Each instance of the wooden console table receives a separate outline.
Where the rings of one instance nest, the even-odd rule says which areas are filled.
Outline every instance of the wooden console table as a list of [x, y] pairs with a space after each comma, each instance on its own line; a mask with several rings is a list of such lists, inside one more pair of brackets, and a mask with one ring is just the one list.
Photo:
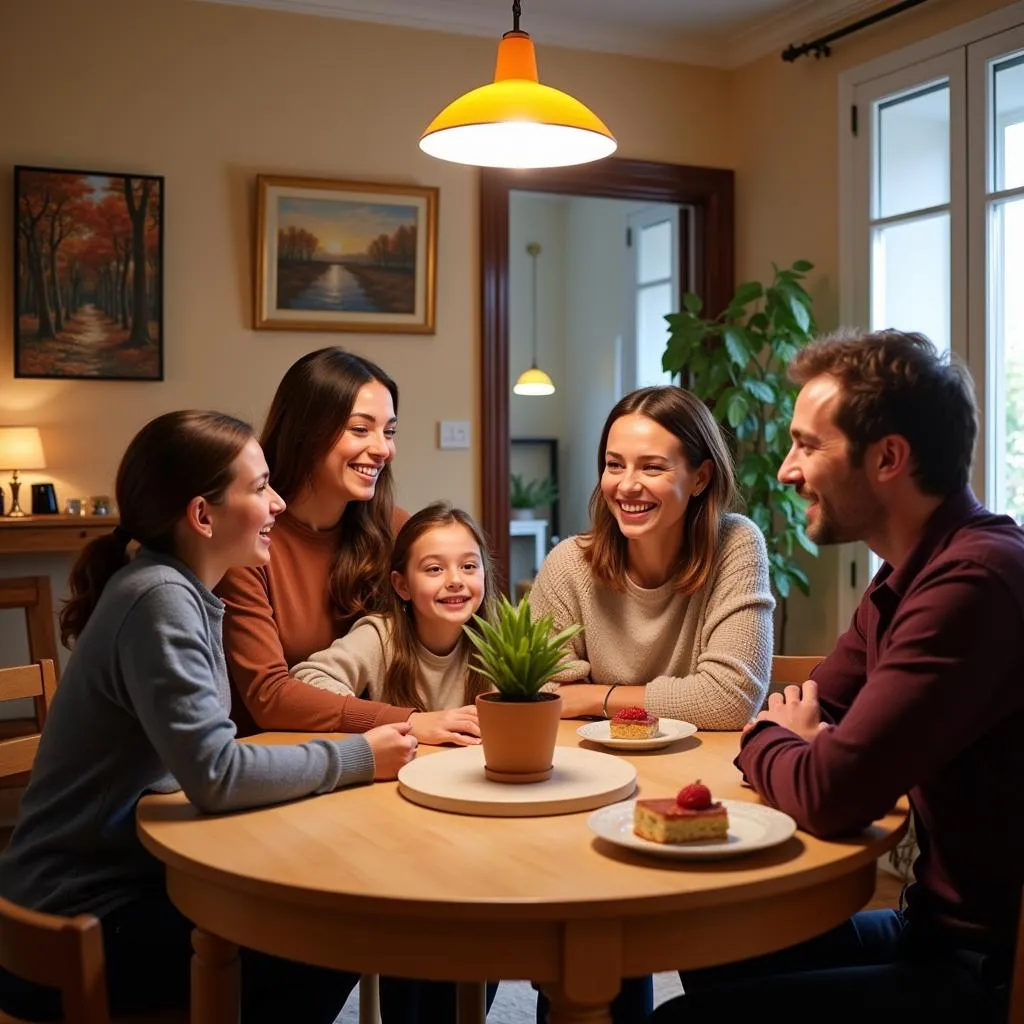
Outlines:
[[50, 514], [12, 518], [0, 515], [0, 555], [68, 553], [78, 552], [86, 543], [111, 531], [118, 523], [118, 517], [112, 514], [106, 516]]

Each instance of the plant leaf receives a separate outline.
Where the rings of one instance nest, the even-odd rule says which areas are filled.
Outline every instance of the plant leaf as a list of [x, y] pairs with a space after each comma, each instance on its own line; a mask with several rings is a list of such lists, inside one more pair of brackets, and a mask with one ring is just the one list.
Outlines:
[[691, 292], [686, 292], [683, 296], [683, 304], [686, 311], [696, 316], [700, 314], [703, 308], [703, 301], [699, 296]]
[[750, 350], [744, 332], [740, 329], [730, 325], [725, 328], [723, 332], [724, 343], [730, 358], [735, 365], [741, 368], [746, 367], [750, 360]]

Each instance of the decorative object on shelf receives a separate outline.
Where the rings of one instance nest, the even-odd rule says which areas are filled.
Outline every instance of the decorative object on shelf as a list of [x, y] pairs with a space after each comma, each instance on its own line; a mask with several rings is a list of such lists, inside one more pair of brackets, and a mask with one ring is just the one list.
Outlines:
[[553, 479], [549, 478], [525, 482], [521, 474], [513, 473], [510, 477], [510, 502], [513, 518], [532, 518], [535, 509], [549, 507], [558, 499], [557, 488]]
[[[716, 419], [732, 431], [737, 483], [748, 513], [766, 538], [772, 585], [780, 599], [781, 612], [777, 650], [784, 653], [788, 597], [794, 584], [804, 593], [809, 593], [809, 579], [792, 555], [797, 546], [816, 557], [817, 546], [805, 533], [805, 504], [792, 487], [779, 482], [776, 474], [790, 447], [788, 428], [799, 388], [787, 379], [786, 368], [815, 333], [810, 296], [800, 283], [814, 265], [799, 259], [787, 270], [773, 265], [774, 277], [769, 285], [754, 281], [740, 284], [725, 310], [714, 319], [701, 318], [702, 300], [691, 292], [684, 295], [684, 311], [668, 315], [669, 340], [663, 359], [664, 370], [681, 374], [681, 382], [710, 406]], [[750, 303], [756, 303], [753, 312], [746, 311]]]
[[426, 334], [435, 332], [436, 264], [438, 188], [260, 175], [257, 179], [257, 243], [254, 327], [261, 329], [318, 330]]
[[56, 495], [53, 483], [39, 483], [31, 485], [32, 505], [32, 515], [48, 515], [58, 513], [58, 508]]
[[502, 594], [492, 623], [475, 615], [472, 623], [462, 627], [476, 649], [473, 660], [477, 669], [493, 683], [495, 690], [478, 696], [476, 700], [487, 777], [493, 781], [511, 783], [534, 783], [550, 778], [562, 702], [560, 695], [542, 690], [567, 660], [566, 644], [583, 628], [575, 624], [554, 635], [552, 616], [545, 615], [533, 622], [527, 597], [514, 606]]
[[109, 515], [111, 510], [111, 501], [109, 496], [105, 495], [95, 495], [90, 500], [91, 514], [97, 516]]
[[512, 3], [513, 29], [504, 34], [499, 45], [494, 81], [460, 96], [435, 116], [418, 143], [422, 151], [437, 158], [476, 166], [519, 168], [555, 167], [586, 163], [611, 155], [618, 145], [604, 122], [572, 96], [539, 83], [535, 49], [529, 34], [520, 30], [521, 0]]
[[28, 514], [20, 507], [19, 500], [20, 481], [18, 473], [23, 470], [32, 471], [46, 469], [46, 463], [40, 433], [36, 427], [0, 427], [0, 470], [10, 470], [13, 474], [10, 482], [11, 492], [11, 507], [6, 516], [10, 517], [24, 517]]
[[545, 396], [555, 393], [555, 387], [549, 375], [537, 367], [537, 343], [538, 327], [537, 304], [537, 258], [542, 250], [537, 242], [527, 243], [526, 250], [532, 261], [532, 283], [531, 296], [532, 314], [531, 318], [532, 338], [532, 360], [530, 368], [519, 375], [513, 388], [515, 394], [523, 396]]
[[164, 179], [159, 176], [18, 166], [14, 168], [15, 211], [14, 282], [15, 377], [158, 381], [163, 379], [163, 235]]

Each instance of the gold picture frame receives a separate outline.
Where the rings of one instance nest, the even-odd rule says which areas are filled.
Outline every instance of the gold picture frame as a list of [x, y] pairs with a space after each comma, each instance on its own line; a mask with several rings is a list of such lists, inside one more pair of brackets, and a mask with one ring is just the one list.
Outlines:
[[435, 330], [438, 188], [432, 187], [262, 175], [257, 177], [256, 267], [254, 325], [256, 329], [432, 334]]

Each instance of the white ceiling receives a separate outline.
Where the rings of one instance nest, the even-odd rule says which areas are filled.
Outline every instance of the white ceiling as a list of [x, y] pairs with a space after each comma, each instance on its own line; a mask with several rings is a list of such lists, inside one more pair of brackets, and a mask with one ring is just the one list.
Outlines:
[[[522, 0], [521, 28], [531, 34], [537, 43], [722, 67], [735, 67], [793, 43], [798, 44], [885, 7], [885, 0]], [[511, 0], [207, 0], [233, 4], [497, 38], [512, 25]]]

